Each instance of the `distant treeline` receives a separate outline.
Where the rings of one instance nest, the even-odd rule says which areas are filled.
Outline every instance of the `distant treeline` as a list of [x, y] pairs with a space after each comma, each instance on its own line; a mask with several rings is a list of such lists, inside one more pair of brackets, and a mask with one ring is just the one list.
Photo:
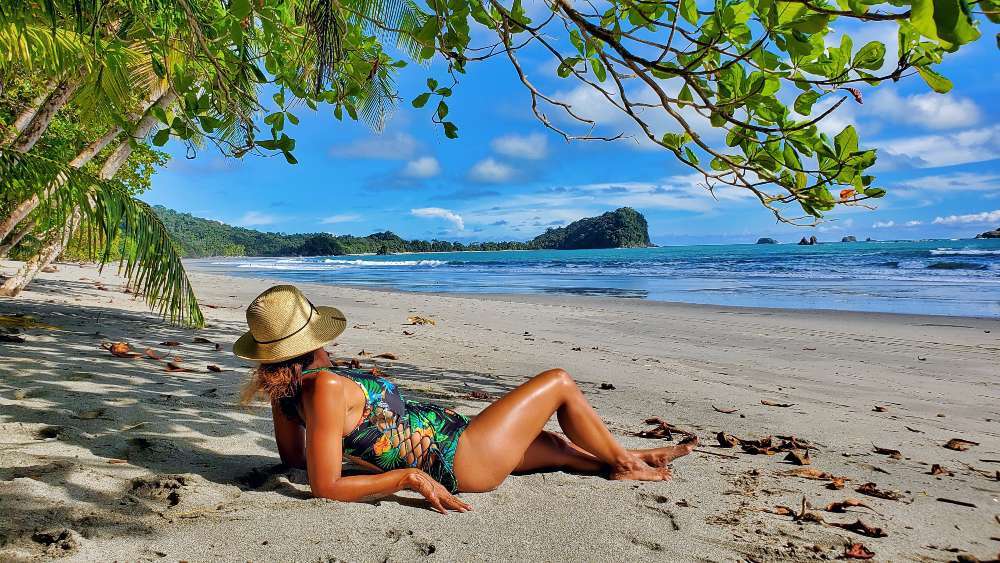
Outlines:
[[405, 240], [390, 231], [375, 233], [362, 237], [321, 233], [289, 234], [264, 232], [230, 225], [177, 212], [157, 205], [154, 210], [159, 215], [182, 254], [189, 257], [226, 256], [319, 256], [372, 253], [482, 251], [627, 247], [650, 246], [644, 217], [635, 210], [624, 208], [593, 218], [583, 219], [561, 228], [550, 229], [529, 242], [511, 241], [466, 243], [435, 240]]

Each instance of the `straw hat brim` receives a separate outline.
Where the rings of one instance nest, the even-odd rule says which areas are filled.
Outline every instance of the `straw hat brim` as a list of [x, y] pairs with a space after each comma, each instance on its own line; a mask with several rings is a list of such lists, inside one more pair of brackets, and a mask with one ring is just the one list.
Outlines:
[[325, 346], [332, 341], [346, 329], [346, 316], [338, 309], [333, 307], [317, 306], [316, 311], [304, 328], [288, 337], [272, 343], [258, 343], [249, 331], [242, 335], [233, 346], [233, 353], [242, 358], [263, 363], [275, 363], [290, 359]]

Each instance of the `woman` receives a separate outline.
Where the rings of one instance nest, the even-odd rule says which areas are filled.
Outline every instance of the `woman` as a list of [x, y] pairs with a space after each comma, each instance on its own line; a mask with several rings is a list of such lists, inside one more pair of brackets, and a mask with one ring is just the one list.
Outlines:
[[[246, 399], [261, 391], [271, 398], [276, 443], [283, 463], [307, 470], [313, 495], [343, 501], [366, 501], [409, 489], [420, 494], [440, 513], [472, 509], [453, 493], [491, 491], [500, 485], [511, 473], [558, 469], [588, 473], [606, 473], [610, 479], [659, 481], [671, 478], [670, 462], [694, 450], [695, 438], [672, 447], [627, 451], [614, 438], [564, 369], [543, 371], [492, 404], [472, 420], [443, 407], [404, 400], [396, 386], [372, 371], [335, 369], [324, 347], [346, 329], [346, 317], [335, 307], [315, 307], [294, 286], [280, 285], [261, 293], [246, 310], [249, 329], [233, 347], [239, 357], [260, 362], [244, 395]], [[341, 476], [343, 457], [379, 473], [370, 475]], [[567, 438], [542, 429], [554, 413]]]

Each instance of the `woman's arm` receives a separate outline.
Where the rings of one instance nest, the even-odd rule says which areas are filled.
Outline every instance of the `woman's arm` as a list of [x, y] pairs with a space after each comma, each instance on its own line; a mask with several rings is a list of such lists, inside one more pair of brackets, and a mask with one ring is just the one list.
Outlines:
[[342, 447], [344, 419], [346, 403], [342, 381], [332, 374], [322, 373], [304, 382], [303, 407], [307, 420], [305, 457], [310, 484], [314, 496], [347, 502], [371, 500], [391, 495], [402, 490], [413, 490], [423, 495], [438, 512], [446, 513], [448, 509], [466, 512], [470, 507], [450, 494], [445, 488], [423, 472], [412, 468], [395, 470], [375, 475], [341, 476], [343, 454]]
[[272, 399], [271, 403], [275, 437], [280, 458], [285, 465], [299, 469], [306, 469], [305, 440], [305, 433], [298, 421], [292, 420], [286, 415], [278, 401]]

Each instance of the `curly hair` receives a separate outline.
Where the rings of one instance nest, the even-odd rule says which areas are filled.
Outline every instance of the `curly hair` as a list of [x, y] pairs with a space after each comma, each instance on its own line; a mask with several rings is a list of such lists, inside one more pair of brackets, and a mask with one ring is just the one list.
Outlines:
[[252, 371], [249, 380], [242, 390], [240, 396], [240, 403], [246, 405], [258, 397], [265, 398], [280, 405], [283, 413], [293, 420], [300, 420], [297, 407], [301, 391], [301, 377], [302, 373], [313, 359], [313, 353], [309, 352], [300, 356], [280, 362], [261, 364]]

